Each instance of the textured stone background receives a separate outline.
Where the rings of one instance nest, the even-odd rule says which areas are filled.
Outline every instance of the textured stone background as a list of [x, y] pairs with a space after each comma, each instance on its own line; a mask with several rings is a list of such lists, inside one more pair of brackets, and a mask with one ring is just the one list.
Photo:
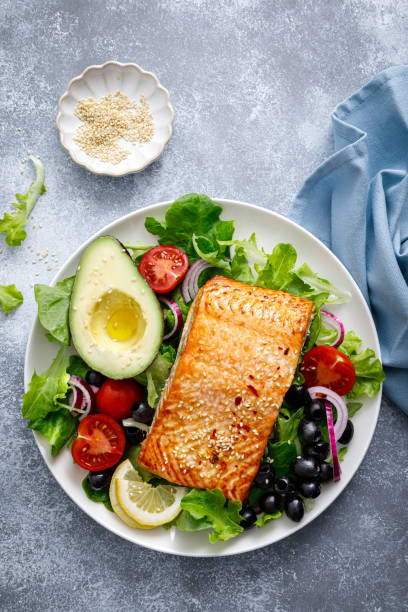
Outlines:
[[[26, 244], [19, 249], [6, 248], [1, 238], [1, 282], [15, 282], [24, 293], [24, 305], [6, 317], [0, 313], [1, 500], [1, 608], [8, 611], [128, 610], [319, 611], [398, 611], [407, 609], [407, 418], [385, 399], [372, 445], [352, 484], [318, 520], [288, 540], [254, 553], [227, 559], [184, 559], [148, 551], [117, 538], [94, 523], [66, 497], [45, 466], [31, 436], [19, 415], [25, 344], [35, 309], [30, 282], [49, 282], [55, 273], [42, 264], [32, 265], [27, 245], [56, 252], [61, 264], [92, 232], [129, 211], [194, 190], [253, 202], [283, 213], [306, 177], [331, 151], [329, 114], [335, 105], [382, 69], [408, 61], [407, 1], [275, 0], [271, 1], [129, 0], [46, 0], [41, 1], [0, 0], [0, 71], [1, 213], [13, 199], [15, 191], [25, 191], [32, 170], [20, 164], [28, 149], [40, 155], [46, 165], [48, 193], [38, 203]], [[156, 73], [170, 91], [175, 111], [174, 135], [161, 159], [140, 174], [118, 179], [94, 176], [73, 163], [60, 145], [55, 127], [57, 101], [69, 81], [88, 65], [108, 60], [133, 61]]]

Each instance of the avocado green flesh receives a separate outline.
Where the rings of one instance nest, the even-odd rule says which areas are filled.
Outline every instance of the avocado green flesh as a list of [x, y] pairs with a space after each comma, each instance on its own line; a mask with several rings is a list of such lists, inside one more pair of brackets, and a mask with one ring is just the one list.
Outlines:
[[111, 378], [121, 379], [135, 376], [146, 369], [154, 359], [162, 342], [163, 332], [163, 314], [159, 303], [154, 293], [139, 272], [123, 245], [116, 239], [110, 236], [104, 236], [91, 243], [84, 252], [81, 258], [71, 296], [70, 311], [70, 326], [73, 343], [80, 356], [91, 368]]

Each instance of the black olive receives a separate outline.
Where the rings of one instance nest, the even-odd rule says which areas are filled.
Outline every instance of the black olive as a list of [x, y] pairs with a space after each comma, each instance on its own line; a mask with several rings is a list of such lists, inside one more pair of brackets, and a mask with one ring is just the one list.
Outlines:
[[254, 524], [257, 519], [257, 517], [256, 513], [253, 508], [249, 507], [248, 507], [241, 509], [240, 513], [242, 517], [240, 524], [244, 529], [248, 529], [249, 528]]
[[279, 511], [281, 508], [282, 499], [279, 493], [267, 493], [260, 498], [259, 504], [262, 511], [269, 514], [273, 514]]
[[146, 432], [137, 427], [125, 427], [124, 429], [126, 437], [129, 443], [133, 445], [140, 444], [146, 437]]
[[302, 480], [308, 480], [317, 478], [320, 472], [320, 468], [319, 463], [314, 457], [308, 457], [306, 458], [298, 458], [293, 461], [291, 467], [292, 470], [297, 477]]
[[293, 493], [295, 489], [294, 483], [286, 476], [283, 476], [276, 479], [274, 487], [276, 492], [280, 494], [285, 494]]
[[100, 373], [96, 371], [92, 370], [89, 370], [86, 375], [85, 379], [87, 383], [94, 386], [99, 387], [103, 384], [106, 379], [106, 377]]
[[296, 522], [300, 522], [304, 516], [305, 508], [303, 500], [299, 497], [295, 496], [288, 500], [285, 505], [285, 511], [287, 515], [291, 520]]
[[307, 417], [314, 421], [319, 421], [325, 418], [326, 414], [325, 405], [325, 400], [316, 398], [311, 401], [309, 405], [306, 406], [305, 412]]
[[321, 436], [320, 430], [314, 421], [311, 421], [303, 419], [299, 424], [298, 433], [303, 442], [307, 444], [311, 444], [319, 440]]
[[346, 427], [342, 435], [338, 440], [339, 443], [345, 445], [349, 443], [352, 439], [354, 434], [354, 426], [351, 420], [348, 420], [346, 426]]
[[310, 401], [310, 396], [305, 385], [292, 385], [287, 392], [285, 396], [285, 400], [291, 407], [295, 408], [299, 408], [302, 406], [306, 406]]
[[256, 476], [255, 477], [254, 481], [254, 485], [262, 489], [267, 489], [273, 485], [274, 475], [274, 470], [271, 464], [267, 462], [262, 463]]
[[303, 497], [308, 498], [315, 498], [319, 496], [321, 491], [320, 492], [320, 487], [318, 481], [311, 481], [307, 482], [301, 482], [298, 486], [298, 491]]
[[104, 471], [90, 472], [87, 478], [88, 484], [90, 488], [96, 491], [100, 491], [108, 486], [110, 482], [112, 473], [111, 470], [106, 470]]
[[330, 449], [330, 445], [322, 440], [320, 440], [312, 444], [306, 445], [303, 450], [305, 457], [314, 457], [320, 461], [324, 460], [328, 457]]
[[144, 424], [151, 425], [154, 415], [154, 411], [149, 405], [146, 401], [141, 400], [134, 403], [131, 409], [133, 418], [137, 421]]
[[333, 466], [329, 463], [323, 461], [321, 462], [320, 463], [320, 473], [318, 477], [318, 481], [321, 483], [325, 483], [333, 480], [334, 471], [333, 473]]

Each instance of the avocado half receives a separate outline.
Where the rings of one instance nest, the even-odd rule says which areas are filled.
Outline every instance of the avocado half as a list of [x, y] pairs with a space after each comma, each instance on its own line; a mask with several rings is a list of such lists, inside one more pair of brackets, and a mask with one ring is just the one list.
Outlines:
[[103, 236], [92, 242], [83, 253], [77, 271], [70, 302], [69, 321], [73, 344], [81, 357], [91, 368], [111, 378], [120, 379], [133, 377], [145, 370], [156, 357], [162, 341], [164, 324], [162, 311], [157, 298], [146, 281], [141, 275], [126, 249], [115, 237]]

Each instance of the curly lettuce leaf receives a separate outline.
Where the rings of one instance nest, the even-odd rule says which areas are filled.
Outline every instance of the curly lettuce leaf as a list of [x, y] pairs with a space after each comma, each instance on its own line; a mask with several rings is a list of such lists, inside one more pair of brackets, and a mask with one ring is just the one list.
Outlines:
[[345, 337], [338, 349], [349, 357], [354, 366], [356, 374], [356, 380], [352, 389], [347, 395], [348, 399], [353, 400], [363, 395], [373, 398], [379, 391], [382, 383], [385, 379], [385, 375], [380, 360], [376, 357], [375, 353], [372, 349], [368, 348], [361, 350], [362, 340], [352, 331], [345, 333]]
[[[208, 528], [203, 526], [203, 520], [211, 526], [210, 542], [225, 541], [241, 533], [244, 530], [240, 523], [242, 519], [240, 512], [242, 506], [241, 502], [228, 500], [219, 489], [209, 490], [210, 489], [202, 490], [193, 489], [182, 498], [181, 505], [182, 509], [188, 512], [195, 521], [199, 521], [198, 525], [200, 529]], [[187, 521], [186, 517], [180, 520]], [[190, 528], [194, 525], [191, 521]]]
[[329, 293], [326, 303], [337, 304], [346, 302], [350, 300], [351, 296], [348, 291], [344, 291], [334, 286], [327, 280], [320, 277], [314, 272], [311, 269], [305, 262], [295, 272], [295, 276], [314, 289], [317, 293]]
[[[193, 242], [193, 236], [205, 237], [212, 242], [216, 251], [217, 245], [217, 240], [228, 240], [232, 237], [233, 229], [233, 221], [220, 221], [220, 215], [222, 211], [222, 207], [214, 203], [207, 195], [192, 193], [175, 200], [166, 212], [164, 222], [159, 221], [152, 217], [145, 217], [145, 229], [157, 237], [160, 244], [169, 244], [183, 250], [191, 262], [198, 258]], [[225, 248], [219, 251], [222, 256], [228, 253]]]
[[279, 511], [273, 514], [267, 514], [267, 513], [263, 515], [255, 521], [255, 525], [259, 527], [261, 527], [270, 521], [281, 517], [283, 513]]
[[214, 251], [214, 245], [210, 238], [203, 236], [199, 236], [193, 235], [192, 240], [195, 251], [198, 257], [219, 268], [224, 270], [225, 272], [229, 273], [231, 269], [231, 265], [229, 260], [222, 256], [217, 247]]
[[255, 284], [259, 286], [271, 289], [280, 290], [285, 288], [291, 278], [290, 273], [296, 263], [297, 253], [295, 249], [291, 244], [279, 243], [274, 247], [272, 254], [268, 255], [266, 265], [262, 268], [256, 263], [255, 268], [259, 274]]
[[39, 375], [34, 371], [28, 390], [23, 396], [22, 413], [23, 417], [27, 419], [34, 420], [44, 418], [50, 413], [60, 410], [61, 406], [58, 404], [58, 400], [64, 398], [68, 390], [68, 385], [69, 375], [66, 370], [68, 347], [62, 346], [48, 369], [43, 374]]
[[12, 213], [5, 212], [3, 217], [0, 221], [0, 232], [6, 232], [6, 243], [10, 246], [19, 246], [26, 237], [26, 233], [24, 227], [28, 221], [29, 216], [39, 197], [46, 192], [44, 182], [45, 174], [44, 167], [39, 158], [30, 155], [29, 157], [34, 165], [36, 176], [35, 180], [31, 184], [29, 189], [26, 194], [16, 193], [17, 202], [11, 205], [17, 210]]
[[38, 431], [49, 440], [52, 456], [56, 456], [67, 442], [70, 440], [76, 429], [76, 422], [67, 409], [62, 408], [54, 412], [51, 412], [44, 417], [31, 420], [28, 424], [29, 428]]
[[176, 357], [176, 352], [173, 346], [169, 344], [162, 344], [160, 348], [159, 353], [149, 368], [137, 376], [135, 380], [147, 388], [148, 394], [147, 401], [152, 408], [155, 408], [157, 404], [162, 391]]
[[14, 284], [6, 285], [0, 284], [0, 305], [3, 312], [8, 313], [13, 309], [18, 307], [23, 301], [23, 297], [22, 293], [18, 290]]
[[266, 266], [268, 260], [267, 255], [263, 249], [258, 247], [256, 239], [255, 233], [252, 233], [249, 239], [245, 240], [239, 240], [219, 241], [219, 244], [223, 246], [235, 246], [235, 250], [241, 249], [243, 252], [247, 260], [251, 264], [257, 264], [263, 267]]
[[34, 288], [35, 299], [38, 305], [38, 313], [41, 324], [48, 331], [47, 338], [52, 341], [56, 341], [62, 344], [70, 345], [69, 314], [69, 307], [72, 288], [75, 280], [75, 276], [71, 276], [58, 283], [53, 287], [42, 284], [36, 284]]

